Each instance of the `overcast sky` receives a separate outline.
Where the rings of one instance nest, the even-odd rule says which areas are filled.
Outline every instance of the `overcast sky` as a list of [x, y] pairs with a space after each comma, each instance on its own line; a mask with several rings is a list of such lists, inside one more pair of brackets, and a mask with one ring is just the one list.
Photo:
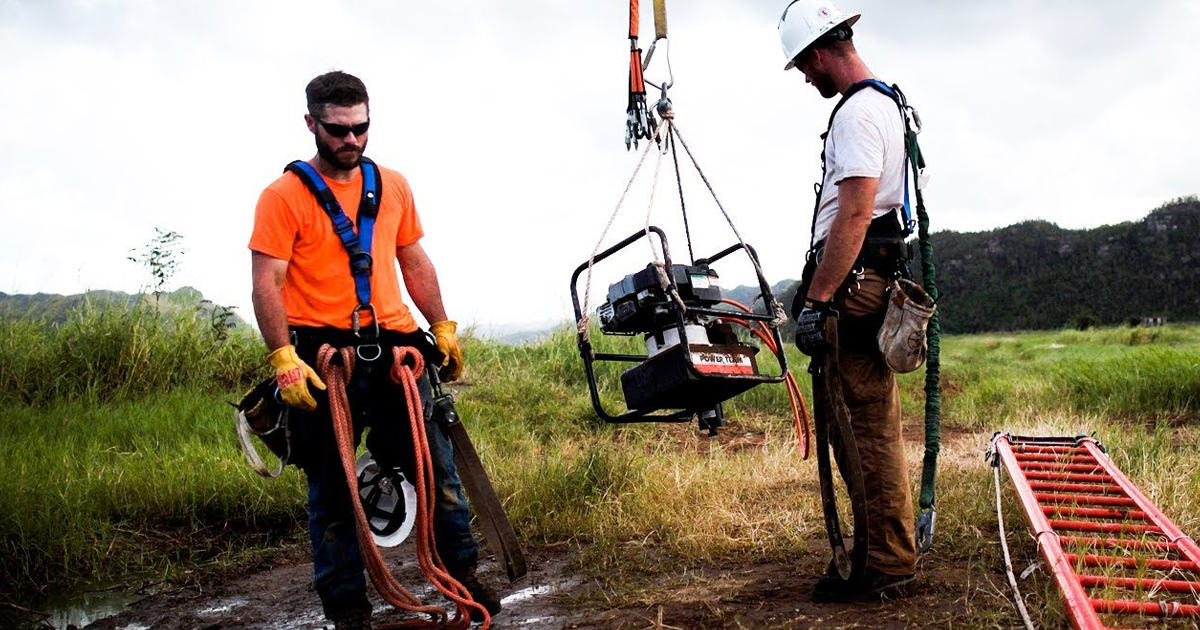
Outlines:
[[[313, 76], [336, 68], [363, 78], [371, 95], [370, 157], [406, 174], [412, 186], [451, 318], [488, 327], [570, 317], [569, 276], [591, 253], [638, 159], [623, 144], [628, 54], [628, 3], [610, 0], [394, 1], [117, 0], [0, 0], [0, 292], [76, 293], [88, 289], [136, 290], [147, 282], [145, 271], [125, 258], [159, 229], [181, 232], [186, 252], [173, 286], [191, 285], [251, 320], [248, 241], [257, 194], [292, 160], [315, 153], [304, 123], [304, 86]], [[988, 2], [844, 0], [841, 9], [864, 14], [854, 31], [859, 52], [878, 77], [902, 87], [926, 124], [921, 140], [932, 174], [926, 197], [934, 230], [978, 231], [1041, 218], [1072, 229], [1133, 220], [1174, 197], [1200, 193], [1200, 1], [996, 0]], [[668, 0], [676, 121], [743, 237], [759, 251], [769, 281], [798, 277], [811, 219], [812, 185], [819, 176], [819, 138], [831, 107], [797, 72], [786, 72], [775, 26], [786, 0]], [[716, 252], [735, 240], [693, 176], [684, 182], [698, 255]], [[653, 155], [606, 240], [611, 243], [644, 225]], [[679, 204], [668, 162], [655, 198], [654, 223], [676, 226]], [[643, 246], [627, 265], [597, 276], [598, 287], [644, 265], [650, 258]], [[750, 281], [745, 270], [717, 268], [728, 286]], [[657, 83], [666, 73], [661, 47], [646, 75]], [[643, 48], [654, 36], [649, 2], [643, 2]], [[687, 253], [682, 232], [670, 234], [677, 259]]]

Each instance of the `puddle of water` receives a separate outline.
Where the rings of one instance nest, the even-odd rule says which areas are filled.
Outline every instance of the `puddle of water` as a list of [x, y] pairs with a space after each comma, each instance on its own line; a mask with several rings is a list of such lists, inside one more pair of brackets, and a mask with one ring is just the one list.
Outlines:
[[512, 593], [502, 598], [501, 601], [502, 605], [508, 605], [543, 594], [551, 592], [556, 587], [548, 585], [531, 586]]
[[521, 620], [515, 621], [516, 626], [552, 627], [549, 625], [562, 619], [556, 616], [541, 616], [539, 617], [531, 617]]
[[117, 590], [115, 591], [91, 591], [53, 596], [35, 603], [31, 608], [51, 613], [45, 622], [57, 630], [62, 630], [73, 624], [78, 627], [83, 627], [99, 620], [122, 612], [127, 605], [138, 599], [138, 595]]
[[213, 616], [229, 612], [235, 608], [245, 605], [247, 601], [238, 599], [240, 600], [231, 600], [221, 605], [213, 606], [198, 610], [196, 614], [200, 616]]
[[501, 599], [501, 603], [506, 606], [541, 595], [568, 590], [578, 585], [581, 581], [572, 579], [556, 582], [532, 586], [516, 591]]

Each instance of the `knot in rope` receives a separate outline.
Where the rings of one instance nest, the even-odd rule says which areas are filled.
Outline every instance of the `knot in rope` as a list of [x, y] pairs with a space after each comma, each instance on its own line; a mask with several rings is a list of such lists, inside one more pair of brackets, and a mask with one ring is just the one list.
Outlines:
[[781, 302], [777, 299], [772, 299], [771, 309], [773, 316], [772, 324], [776, 328], [781, 328], [789, 321], [789, 317]]
[[653, 264], [658, 276], [661, 287], [666, 294], [674, 301], [682, 313], [686, 315], [688, 311], [687, 307], [677, 289], [672, 286], [671, 281], [666, 270], [665, 263], [656, 260]]
[[415, 348], [408, 346], [398, 346], [393, 349], [394, 360], [390, 373], [391, 378], [394, 383], [401, 384], [405, 383], [408, 375], [417, 375], [424, 372], [425, 366], [423, 355]]

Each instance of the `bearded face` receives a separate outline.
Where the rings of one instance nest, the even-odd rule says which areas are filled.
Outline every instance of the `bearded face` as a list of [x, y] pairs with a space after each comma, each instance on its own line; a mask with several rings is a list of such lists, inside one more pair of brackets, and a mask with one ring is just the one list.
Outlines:
[[827, 99], [832, 98], [838, 94], [832, 77], [824, 68], [820, 56], [808, 50], [799, 54], [794, 67], [804, 73], [806, 82], [812, 85], [818, 90], [822, 97]]
[[340, 170], [351, 170], [358, 167], [361, 162], [361, 158], [366, 145], [366, 137], [361, 138], [359, 146], [344, 141], [331, 138], [326, 134], [318, 133], [315, 137], [316, 148], [319, 156]]
[[359, 166], [368, 141], [366, 128], [369, 123], [366, 103], [347, 107], [331, 105], [326, 107], [320, 118], [311, 117], [310, 128], [314, 134], [315, 142], [319, 157], [338, 170], [352, 170]]

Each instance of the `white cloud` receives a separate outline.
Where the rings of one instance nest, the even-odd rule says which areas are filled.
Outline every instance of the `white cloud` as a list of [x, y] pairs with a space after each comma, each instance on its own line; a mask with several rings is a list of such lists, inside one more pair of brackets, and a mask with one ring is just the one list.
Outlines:
[[[0, 1], [0, 148], [0, 291], [72, 293], [87, 288], [137, 289], [143, 278], [126, 253], [150, 238], [156, 226], [181, 232], [188, 250], [178, 280], [250, 316], [247, 241], [256, 195], [290, 160], [313, 153], [302, 123], [304, 83], [335, 66], [362, 76], [372, 93], [371, 156], [406, 173], [412, 183], [451, 315], [465, 322], [500, 324], [569, 316], [568, 275], [589, 255], [637, 159], [622, 146], [627, 64], [627, 5], [611, 2], [436, 3], [191, 0], [169, 3], [112, 0], [41, 2]], [[865, 1], [842, 4], [865, 15], [856, 29], [860, 52], [880, 77], [901, 83], [927, 123], [922, 139], [934, 176], [928, 197], [935, 227], [973, 231], [1038, 217], [1076, 228], [1134, 219], [1171, 197], [1200, 192], [1197, 121], [1200, 9], [1185, 1], [1130, 4], [1111, 1], [970, 3]], [[784, 73], [774, 26], [783, 1], [671, 3], [671, 54], [677, 84], [671, 93], [681, 130], [743, 235], [759, 252], [770, 280], [797, 276], [806, 242], [820, 140], [830, 106], [795, 73]], [[733, 238], [697, 178], [684, 180], [698, 256], [725, 247]], [[649, 166], [608, 240], [629, 234], [644, 222]], [[679, 226], [669, 163], [657, 196], [656, 223]], [[653, 33], [648, 5], [642, 18], [643, 48]], [[677, 258], [687, 251], [683, 234], [671, 232]], [[746, 283], [746, 270], [729, 269], [724, 277]], [[662, 77], [662, 50], [648, 74]], [[612, 275], [632, 272], [613, 262]]]

